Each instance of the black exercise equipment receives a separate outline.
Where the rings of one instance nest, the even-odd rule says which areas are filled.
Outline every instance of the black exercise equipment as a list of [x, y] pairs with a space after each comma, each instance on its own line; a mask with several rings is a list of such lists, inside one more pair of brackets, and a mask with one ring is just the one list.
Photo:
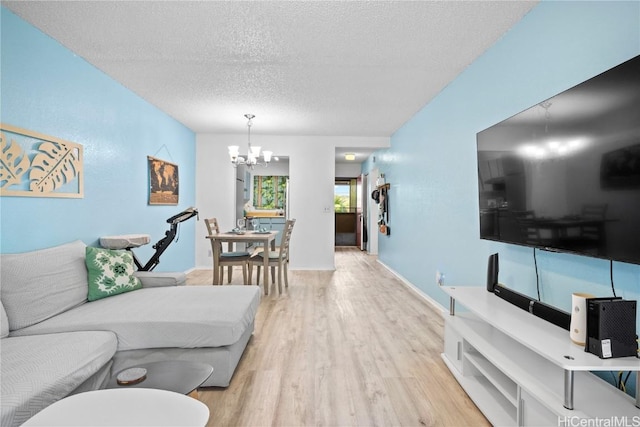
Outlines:
[[134, 262], [139, 271], [151, 271], [160, 263], [159, 258], [174, 240], [177, 234], [178, 224], [187, 220], [194, 216], [198, 216], [198, 211], [196, 208], [190, 207], [166, 220], [170, 225], [169, 230], [165, 232], [165, 236], [152, 246], [156, 251], [146, 264], [142, 265], [132, 251]]

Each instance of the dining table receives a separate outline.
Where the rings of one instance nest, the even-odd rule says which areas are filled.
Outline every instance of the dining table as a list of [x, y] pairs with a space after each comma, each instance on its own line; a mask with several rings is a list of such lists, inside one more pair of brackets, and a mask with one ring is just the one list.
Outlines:
[[[228, 243], [230, 251], [235, 243], [262, 243], [264, 250], [263, 256], [264, 264], [264, 270], [263, 274], [264, 280], [264, 293], [268, 296], [269, 280], [269, 254], [270, 250], [275, 250], [275, 239], [279, 231], [277, 230], [259, 231], [248, 230], [238, 232], [234, 231], [217, 233], [206, 236], [209, 239], [223, 243]], [[214, 244], [213, 261], [214, 259], [213, 284], [220, 285], [220, 275], [218, 262], [221, 254], [220, 252], [222, 245]]]

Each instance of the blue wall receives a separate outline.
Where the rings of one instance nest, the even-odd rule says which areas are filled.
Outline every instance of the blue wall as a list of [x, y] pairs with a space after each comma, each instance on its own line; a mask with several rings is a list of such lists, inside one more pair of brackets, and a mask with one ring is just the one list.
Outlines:
[[[5, 253], [20, 252], [47, 247], [78, 239], [90, 245], [98, 245], [99, 236], [138, 233], [150, 234], [152, 243], [136, 250], [140, 260], [145, 261], [153, 254], [152, 244], [161, 239], [168, 228], [167, 218], [194, 204], [195, 198], [195, 133], [153, 106], [3, 7], [1, 11], [1, 99], [0, 122], [81, 144], [84, 148], [84, 199], [13, 197], [0, 197], [0, 252]], [[180, 194], [178, 206], [148, 206], [147, 154], [179, 165]], [[179, 241], [172, 244], [162, 257], [156, 271], [184, 271], [194, 266], [195, 237], [195, 218], [181, 224]]]
[[[389, 195], [392, 235], [379, 237], [379, 259], [445, 307], [449, 301], [435, 284], [435, 270], [445, 273], [445, 285], [485, 286], [487, 256], [495, 251], [500, 253], [500, 282], [528, 295], [536, 297], [536, 278], [532, 249], [480, 240], [477, 192], [476, 133], [585, 80], [640, 54], [640, 3], [636, 1], [622, 2], [561, 2], [543, 1], [391, 137], [391, 148], [376, 152], [363, 167], [367, 172], [376, 166], [392, 186]], [[572, 292], [581, 291], [603, 296], [611, 296], [608, 261], [586, 257], [537, 251], [542, 301], [570, 311]], [[637, 300], [640, 295], [640, 266], [615, 262], [614, 275], [617, 296]]]

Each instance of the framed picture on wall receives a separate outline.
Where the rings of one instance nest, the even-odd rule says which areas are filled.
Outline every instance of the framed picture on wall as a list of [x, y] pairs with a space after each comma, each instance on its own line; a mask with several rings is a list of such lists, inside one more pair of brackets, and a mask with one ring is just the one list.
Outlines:
[[177, 205], [179, 200], [179, 182], [178, 165], [147, 155], [148, 160], [149, 180], [149, 205]]

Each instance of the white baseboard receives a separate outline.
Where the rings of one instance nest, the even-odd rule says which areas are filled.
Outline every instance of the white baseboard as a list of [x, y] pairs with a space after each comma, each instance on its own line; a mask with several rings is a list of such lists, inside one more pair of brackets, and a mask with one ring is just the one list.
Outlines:
[[417, 296], [422, 299], [428, 303], [437, 311], [442, 315], [448, 314], [448, 310], [435, 300], [430, 297], [409, 281], [401, 275], [381, 261], [377, 258], [377, 262], [385, 268], [400, 280], [402, 284], [406, 286], [410, 290]]

